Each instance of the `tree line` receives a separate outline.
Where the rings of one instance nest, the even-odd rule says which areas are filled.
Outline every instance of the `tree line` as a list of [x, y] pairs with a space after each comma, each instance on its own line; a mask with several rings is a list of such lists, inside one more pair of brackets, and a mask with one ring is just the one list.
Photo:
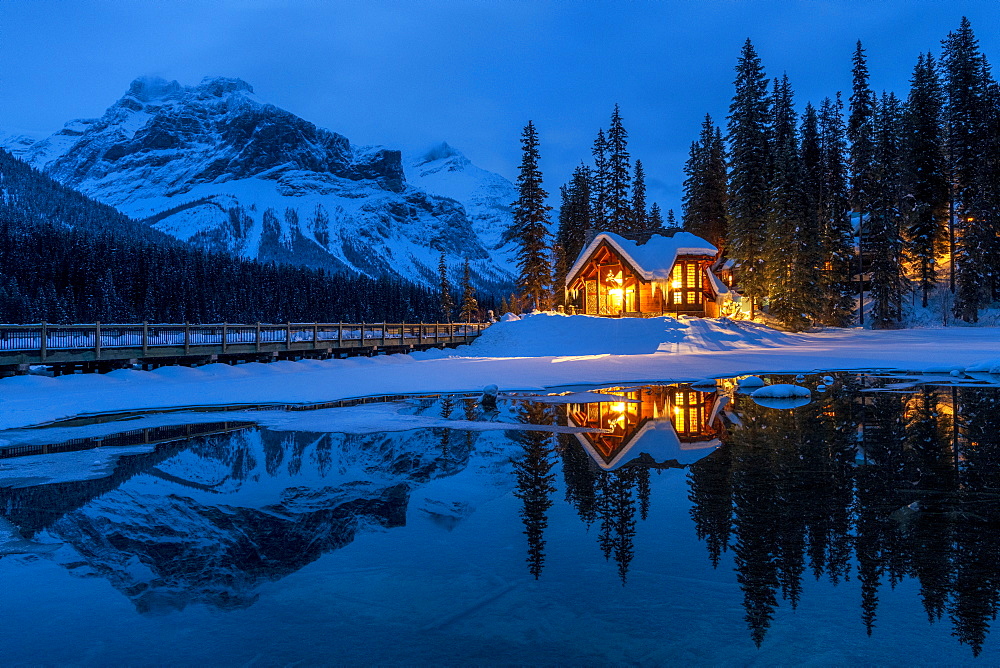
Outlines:
[[[1000, 298], [1000, 88], [966, 18], [943, 41], [940, 55], [919, 53], [906, 98], [871, 89], [865, 49], [858, 41], [852, 59], [852, 88], [846, 103], [840, 92], [798, 111], [788, 75], [769, 79], [750, 39], [744, 44], [736, 66], [735, 90], [724, 129], [707, 114], [684, 167], [682, 228], [708, 240], [733, 261], [736, 286], [752, 306], [792, 329], [869, 323], [875, 329], [901, 326], [904, 298], [916, 290], [925, 308], [935, 287], [946, 281], [951, 291], [953, 316], [974, 323], [983, 307]], [[509, 306], [542, 308], [559, 303], [568, 268], [596, 232], [613, 232], [642, 243], [654, 233], [671, 234], [678, 226], [672, 211], [664, 218], [656, 203], [647, 209], [644, 169], [641, 160], [631, 161], [627, 134], [617, 105], [607, 131], [599, 130], [589, 163], [578, 166], [560, 191], [561, 203], [553, 237], [539, 163], [539, 142], [536, 127], [529, 121], [521, 136], [522, 158], [517, 181], [519, 193], [507, 239], [518, 242], [518, 290]]]
[[530, 120], [521, 135], [522, 157], [517, 182], [519, 197], [515, 203], [512, 223], [506, 232], [505, 241], [516, 241], [518, 248], [518, 292], [502, 302], [501, 309], [545, 308], [563, 304], [563, 285], [569, 268], [589, 241], [599, 232], [610, 232], [633, 240], [644, 241], [654, 234], [669, 234], [678, 228], [674, 212], [669, 209], [665, 219], [657, 202], [647, 206], [645, 169], [640, 159], [632, 161], [628, 146], [628, 136], [618, 104], [611, 114], [608, 130], [599, 129], [591, 151], [592, 163], [580, 163], [567, 183], [559, 188], [561, 200], [555, 234], [550, 233], [550, 208], [546, 203], [548, 195], [542, 184], [538, 132]]
[[375, 278], [272, 263], [262, 263], [190, 247], [48, 178], [6, 152], [0, 153], [0, 322], [17, 323], [46, 321], [54, 323], [97, 322], [237, 322], [436, 321], [441, 315], [438, 291], [389, 277]]
[[1000, 91], [967, 18], [943, 40], [939, 57], [930, 52], [918, 54], [906, 99], [871, 89], [865, 49], [858, 41], [852, 58], [852, 88], [846, 105], [839, 92], [797, 113], [788, 76], [769, 80], [751, 41], [745, 42], [736, 66], [735, 93], [730, 104], [725, 135], [707, 115], [685, 165], [683, 226], [721, 246], [736, 263], [734, 275], [743, 294], [778, 320], [797, 330], [815, 324], [842, 326], [858, 321], [876, 328], [898, 327], [903, 320], [903, 299], [916, 289], [925, 308], [933, 288], [946, 281], [954, 294], [952, 313], [966, 322], [977, 322], [980, 310], [1000, 296]]

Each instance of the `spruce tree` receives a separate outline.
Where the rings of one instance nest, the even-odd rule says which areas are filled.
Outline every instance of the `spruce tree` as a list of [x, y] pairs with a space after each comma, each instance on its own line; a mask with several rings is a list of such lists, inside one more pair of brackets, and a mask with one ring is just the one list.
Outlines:
[[648, 225], [651, 232], [656, 233], [661, 233], [666, 229], [659, 204], [654, 202], [650, 209]]
[[819, 113], [822, 173], [820, 184], [819, 206], [821, 211], [821, 265], [823, 269], [821, 277], [825, 299], [819, 321], [828, 326], [847, 326], [853, 318], [855, 288], [851, 278], [856, 269], [854, 250], [854, 236], [850, 213], [850, 193], [848, 181], [846, 129], [843, 118], [843, 103], [839, 92], [834, 99], [825, 98]]
[[884, 94], [876, 109], [874, 128], [874, 168], [871, 184], [869, 244], [871, 252], [871, 325], [874, 330], [899, 327], [902, 316], [902, 300], [906, 287], [902, 271], [901, 204], [901, 130], [902, 108], [895, 94]]
[[665, 225], [665, 229], [673, 231], [679, 230], [680, 228], [677, 223], [677, 220], [673, 208], [669, 209], [668, 208]]
[[631, 207], [631, 222], [630, 226], [633, 234], [648, 232], [648, 215], [646, 207], [646, 195], [645, 174], [641, 160], [635, 160]]
[[537, 132], [530, 120], [522, 132], [522, 159], [517, 180], [519, 198], [514, 204], [513, 221], [506, 234], [507, 239], [516, 241], [518, 245], [517, 257], [519, 270], [518, 285], [521, 298], [529, 302], [534, 309], [546, 309], [551, 281], [551, 267], [549, 247], [549, 233], [547, 228], [549, 207], [545, 204], [547, 194], [542, 187], [542, 175], [538, 165], [539, 159], [539, 144]]
[[981, 161], [989, 152], [989, 139], [985, 132], [989, 111], [986, 101], [990, 83], [989, 68], [967, 18], [963, 17], [958, 30], [951, 32], [944, 41], [942, 62], [944, 73], [946, 132], [946, 153], [949, 179], [952, 184], [949, 230], [949, 242], [952, 258], [953, 282], [958, 283], [953, 314], [967, 322], [977, 322], [979, 309], [985, 304], [991, 273], [986, 263], [997, 243], [996, 234], [987, 220], [989, 210], [983, 197], [985, 183], [979, 177], [983, 172]]
[[728, 191], [725, 148], [720, 130], [714, 126], [711, 116], [706, 114], [698, 141], [692, 143], [688, 160], [683, 168], [685, 173], [682, 220], [684, 229], [705, 239], [720, 249], [724, 246], [728, 227]]
[[772, 168], [770, 203], [764, 252], [766, 261], [764, 265], [768, 284], [770, 315], [795, 330], [803, 329], [811, 324], [815, 275], [812, 251], [815, 244], [814, 234], [807, 221], [797, 126], [791, 87], [788, 79], [785, 75], [781, 80], [775, 80], [773, 95]]
[[764, 269], [764, 246], [770, 199], [769, 175], [771, 158], [769, 142], [770, 124], [768, 85], [761, 62], [749, 38], [743, 46], [736, 68], [735, 93], [731, 103], [728, 124], [730, 175], [729, 203], [730, 223], [728, 246], [730, 257], [736, 261], [736, 281], [745, 296], [755, 303], [767, 296], [767, 284]]
[[606, 202], [608, 230], [617, 234], [627, 234], [631, 232], [631, 210], [629, 194], [630, 187], [631, 161], [627, 146], [628, 134], [624, 127], [618, 106], [616, 103], [611, 119], [607, 140], [608, 157]]
[[439, 292], [440, 314], [444, 321], [451, 322], [452, 314], [454, 307], [454, 302], [451, 293], [447, 272], [447, 266], [444, 253], [442, 252], [439, 258], [438, 268], [439, 278]]
[[609, 184], [609, 174], [608, 143], [603, 129], [599, 129], [597, 137], [593, 145], [592, 154], [594, 161], [594, 168], [590, 171], [591, 217], [594, 228], [597, 232], [604, 232], [609, 231], [607, 217], [607, 207]]
[[911, 80], [911, 86], [904, 117], [903, 158], [904, 180], [907, 192], [912, 196], [912, 209], [906, 231], [904, 247], [921, 291], [923, 307], [927, 308], [929, 291], [934, 287], [937, 279], [936, 257], [938, 245], [943, 239], [947, 217], [949, 190], [944, 151], [943, 130], [943, 92], [933, 56], [929, 53], [920, 55]]
[[477, 315], [479, 306], [475, 296], [475, 290], [472, 284], [471, 277], [471, 271], [469, 262], [466, 258], [463, 268], [463, 275], [461, 287], [463, 295], [460, 312], [460, 318], [468, 323]]
[[858, 242], [858, 269], [859, 322], [864, 325], [864, 277], [865, 259], [868, 255], [867, 242], [867, 221], [870, 214], [875, 166], [874, 157], [874, 129], [875, 97], [870, 87], [865, 51], [858, 40], [852, 62], [852, 91], [847, 129], [847, 135], [850, 141], [851, 202], [853, 211], [858, 214], [857, 230]]
[[568, 264], [574, 262], [586, 244], [593, 231], [593, 224], [591, 212], [590, 170], [584, 165], [580, 165], [574, 171], [571, 181], [560, 189], [561, 197], [556, 242], [563, 250]]

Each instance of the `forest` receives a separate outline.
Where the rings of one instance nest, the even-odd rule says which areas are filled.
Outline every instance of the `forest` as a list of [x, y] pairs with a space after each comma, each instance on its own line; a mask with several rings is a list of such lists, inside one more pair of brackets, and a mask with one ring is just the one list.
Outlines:
[[594, 234], [607, 230], [641, 242], [644, 236], [683, 228], [710, 241], [735, 263], [736, 289], [771, 320], [791, 329], [860, 324], [882, 329], [904, 326], [904, 301], [912, 297], [926, 307], [933, 292], [947, 285], [950, 315], [969, 323], [977, 322], [981, 311], [1000, 297], [1000, 90], [967, 18], [944, 38], [939, 53], [918, 53], [906, 97], [872, 90], [865, 49], [858, 41], [851, 62], [852, 88], [846, 100], [840, 91], [798, 112], [792, 84], [787, 75], [769, 79], [750, 39], [745, 42], [736, 65], [735, 89], [724, 128], [707, 115], [685, 163], [680, 228], [669, 210], [665, 221], [658, 206], [646, 207], [645, 172], [641, 160], [631, 161], [626, 130], [616, 105], [607, 132], [599, 130], [588, 162], [581, 164], [560, 191], [561, 201], [554, 239], [547, 232], [549, 214], [539, 168], [538, 130], [530, 122], [522, 135], [523, 156], [518, 181], [520, 192], [510, 236], [521, 244], [519, 293], [531, 303], [559, 303], [567, 268]]
[[0, 202], [0, 323], [166, 322], [321, 322], [436, 321], [456, 315], [442, 312], [439, 292], [392, 278], [374, 278], [271, 263], [266, 264], [193, 248], [56, 182], [6, 152], [0, 150], [0, 187], [5, 195]]

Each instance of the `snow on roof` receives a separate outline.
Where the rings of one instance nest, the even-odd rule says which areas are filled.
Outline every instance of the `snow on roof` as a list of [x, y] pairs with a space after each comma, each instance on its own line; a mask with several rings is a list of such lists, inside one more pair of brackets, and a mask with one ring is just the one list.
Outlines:
[[603, 232], [598, 234], [580, 255], [567, 275], [571, 279], [582, 269], [586, 262], [602, 241], [606, 241], [628, 261], [645, 280], [669, 279], [671, 270], [678, 255], [704, 255], [715, 256], [718, 252], [717, 248], [702, 238], [687, 232], [677, 232], [671, 237], [653, 235], [646, 243], [641, 245], [610, 232]]
[[606, 461], [594, 448], [584, 434], [577, 434], [577, 439], [598, 465], [605, 470], [614, 470], [646, 454], [655, 464], [664, 464], [675, 460], [680, 466], [686, 466], [705, 457], [722, 443], [717, 439], [706, 441], [681, 443], [671, 419], [649, 420], [635, 433], [624, 447], [615, 453], [610, 461]]

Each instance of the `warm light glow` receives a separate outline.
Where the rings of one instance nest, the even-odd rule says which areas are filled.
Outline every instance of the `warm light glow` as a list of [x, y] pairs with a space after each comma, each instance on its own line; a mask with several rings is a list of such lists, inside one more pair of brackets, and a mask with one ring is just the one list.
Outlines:
[[683, 286], [680, 280], [675, 280], [671, 283], [671, 287], [674, 289], [679, 289]]
[[626, 404], [623, 402], [618, 402], [610, 405], [610, 409], [617, 413], [623, 413], [626, 409]]
[[617, 289], [612, 289], [608, 291], [609, 295], [620, 297], [622, 296], [624, 291], [620, 288], [615, 288]]

